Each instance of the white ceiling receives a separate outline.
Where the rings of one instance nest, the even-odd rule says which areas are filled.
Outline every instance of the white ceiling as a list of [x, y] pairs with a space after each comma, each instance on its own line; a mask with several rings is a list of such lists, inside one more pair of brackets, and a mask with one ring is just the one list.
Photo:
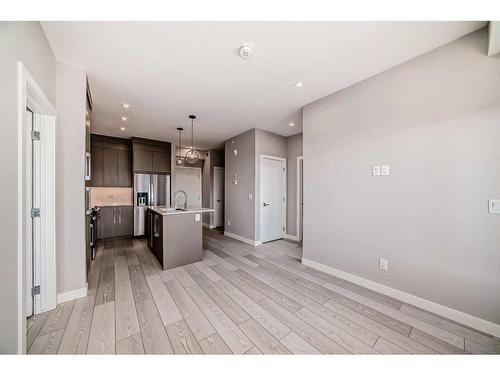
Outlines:
[[[57, 59], [84, 67], [88, 74], [94, 101], [92, 132], [122, 137], [137, 136], [161, 140], [172, 140], [177, 138], [176, 128], [182, 126], [189, 129], [187, 115], [191, 113], [199, 115], [195, 127], [195, 146], [208, 149], [221, 147], [223, 141], [253, 127], [263, 128], [287, 136], [302, 131], [302, 106], [456, 39], [484, 26], [486, 22], [41, 22], [45, 33]], [[254, 57], [250, 60], [243, 60], [236, 55], [239, 47], [244, 41], [254, 45]], [[131, 104], [129, 111], [121, 108], [122, 101]], [[120, 119], [123, 114], [130, 119], [124, 124]], [[294, 87], [297, 81], [303, 81], [303, 88]], [[119, 126], [126, 126], [126, 132], [119, 131]], [[188, 142], [188, 133], [184, 133], [184, 143]]]

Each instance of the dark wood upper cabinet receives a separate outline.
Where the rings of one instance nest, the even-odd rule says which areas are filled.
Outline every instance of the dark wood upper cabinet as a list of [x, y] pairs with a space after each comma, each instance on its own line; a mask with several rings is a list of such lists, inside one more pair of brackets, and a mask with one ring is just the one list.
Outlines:
[[170, 164], [171, 166], [170, 153], [153, 151], [152, 153], [152, 157], [153, 171], [157, 173], [168, 173], [171, 171]]
[[132, 156], [130, 150], [117, 150], [118, 156], [117, 186], [122, 187], [128, 187], [132, 186], [132, 169], [131, 160]]
[[129, 140], [92, 134], [91, 139], [91, 153], [92, 175], [91, 186], [96, 187], [132, 187], [132, 148]]
[[140, 149], [134, 147], [133, 154], [133, 168], [134, 172], [151, 172], [153, 169], [153, 155], [151, 151]]
[[102, 164], [103, 166], [103, 186], [114, 187], [118, 186], [118, 150], [111, 148], [103, 148]]
[[133, 169], [134, 173], [150, 173], [165, 174], [171, 172], [171, 144], [167, 142], [156, 141], [139, 138], [132, 138], [133, 150]]
[[103, 186], [103, 178], [102, 151], [102, 147], [95, 145], [91, 146], [91, 183], [90, 185], [95, 187], [99, 186]]

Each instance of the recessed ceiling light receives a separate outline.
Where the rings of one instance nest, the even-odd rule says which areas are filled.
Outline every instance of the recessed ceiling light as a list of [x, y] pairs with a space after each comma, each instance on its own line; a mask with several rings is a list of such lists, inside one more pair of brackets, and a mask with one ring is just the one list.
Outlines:
[[303, 86], [303, 82], [301, 81], [298, 82], [294, 85], [298, 88], [302, 87]]
[[290, 121], [289, 126], [294, 126], [295, 125], [292, 121], [291, 123]]
[[127, 109], [130, 108], [130, 105], [126, 103], [122, 103], [122, 107]]
[[120, 117], [122, 121], [126, 121], [129, 119], [127, 117], [123, 116]]
[[120, 127], [120, 128], [121, 131], [125, 131], [127, 129], [124, 127]]

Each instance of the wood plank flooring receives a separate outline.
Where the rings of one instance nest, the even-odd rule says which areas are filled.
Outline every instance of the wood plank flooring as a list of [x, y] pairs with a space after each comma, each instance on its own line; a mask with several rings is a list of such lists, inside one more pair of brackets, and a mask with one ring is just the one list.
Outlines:
[[300, 264], [302, 250], [298, 244], [283, 240], [264, 244], [256, 248], [224, 236], [218, 230], [204, 230], [204, 261], [166, 271], [162, 270], [143, 239], [111, 241], [99, 244], [97, 256], [90, 269], [88, 296], [61, 304], [54, 310], [27, 319], [27, 353], [32, 354], [313, 354], [500, 354], [500, 339], [378, 293]]

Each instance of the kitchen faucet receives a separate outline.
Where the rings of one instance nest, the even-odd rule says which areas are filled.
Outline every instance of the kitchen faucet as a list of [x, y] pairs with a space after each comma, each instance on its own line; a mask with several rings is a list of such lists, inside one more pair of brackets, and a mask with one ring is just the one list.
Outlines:
[[174, 192], [173, 196], [174, 206], [177, 210], [177, 204], [176, 197], [178, 193], [182, 193], [184, 196], [184, 210], [187, 210], [188, 206], [188, 200], [186, 192], [182, 190], [177, 190], [179, 191]]

